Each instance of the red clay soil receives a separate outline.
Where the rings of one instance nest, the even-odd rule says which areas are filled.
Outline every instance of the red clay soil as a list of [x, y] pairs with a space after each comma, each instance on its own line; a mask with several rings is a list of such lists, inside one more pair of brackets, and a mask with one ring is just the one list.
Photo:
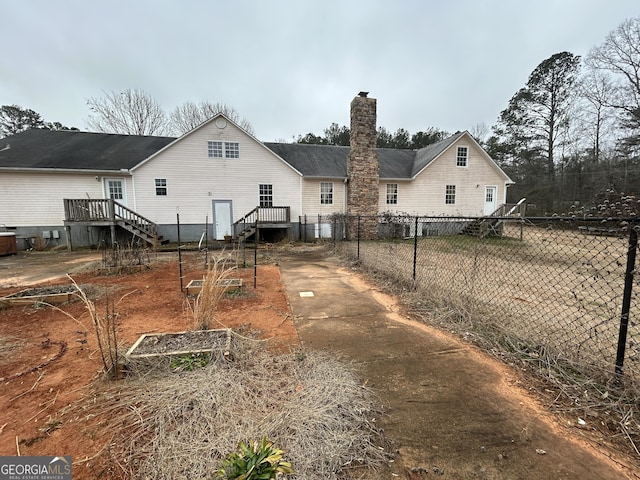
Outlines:
[[[82, 398], [89, 391], [86, 387], [103, 377], [103, 368], [93, 328], [83, 303], [74, 302], [60, 307], [78, 321], [51, 307], [23, 306], [2, 307], [0, 314], [0, 340], [12, 339], [20, 344], [7, 358], [0, 357], [0, 455], [73, 455], [73, 479], [118, 478], [117, 471], [101, 465], [101, 451], [106, 443], [81, 419], [70, 424], [58, 421], [60, 410]], [[97, 276], [85, 273], [73, 276], [78, 284], [90, 284], [102, 294], [95, 303], [99, 311], [105, 311], [105, 292], [109, 292], [110, 301], [122, 299], [117, 307], [117, 336], [120, 343], [128, 349], [143, 333], [176, 332], [195, 329], [185, 297], [180, 290], [177, 262], [155, 264], [152, 269], [140, 273], [114, 276]], [[290, 310], [277, 266], [259, 266], [257, 276], [257, 289], [253, 289], [253, 269], [236, 270], [231, 276], [244, 279], [243, 293], [224, 299], [218, 310], [219, 324], [211, 328], [241, 327], [258, 332], [262, 338], [271, 338], [268, 344], [277, 349], [295, 348], [298, 343], [297, 333], [293, 325]], [[0, 298], [29, 286], [17, 286], [0, 290]], [[204, 271], [187, 273], [184, 285], [191, 279], [201, 279]], [[46, 285], [69, 283], [68, 279], [61, 278]]]

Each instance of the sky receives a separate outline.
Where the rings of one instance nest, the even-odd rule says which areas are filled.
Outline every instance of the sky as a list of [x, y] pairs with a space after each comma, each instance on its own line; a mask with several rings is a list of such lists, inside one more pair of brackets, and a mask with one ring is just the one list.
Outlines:
[[491, 128], [515, 92], [524, 86], [535, 67], [553, 54], [564, 51], [584, 56], [626, 19], [640, 16], [639, 0], [308, 0], [114, 0], [100, 2], [87, 0], [0, 0], [0, 46], [0, 105], [16, 105], [38, 111], [45, 120], [87, 130], [88, 99], [132, 88], [142, 89], [156, 99], [168, 113], [183, 102], [216, 101], [232, 107], [253, 126], [255, 136], [261, 141], [290, 141], [309, 132], [320, 136], [332, 122], [349, 126], [349, 102], [362, 90], [377, 100], [377, 124], [392, 132], [402, 127], [412, 133], [434, 127], [451, 133], [484, 124]]

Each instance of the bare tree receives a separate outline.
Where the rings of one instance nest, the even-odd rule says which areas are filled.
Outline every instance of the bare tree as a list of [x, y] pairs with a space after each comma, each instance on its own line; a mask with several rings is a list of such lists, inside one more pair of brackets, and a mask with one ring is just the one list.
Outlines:
[[490, 128], [483, 122], [472, 125], [469, 131], [471, 135], [481, 146], [485, 146], [490, 135]]
[[600, 71], [591, 69], [581, 78], [579, 86], [581, 104], [581, 108], [577, 110], [576, 118], [581, 125], [582, 137], [586, 137], [589, 143], [588, 147], [592, 153], [592, 159], [597, 165], [602, 157], [603, 144], [609, 135], [612, 122], [612, 109], [607, 107], [613, 102], [614, 88], [609, 77]]
[[239, 113], [232, 107], [218, 102], [214, 103], [207, 101], [203, 101], [198, 104], [191, 102], [186, 102], [176, 107], [170, 115], [170, 126], [173, 132], [179, 135], [187, 133], [219, 113], [223, 114], [232, 121], [249, 133], [253, 135], [253, 127], [248, 121], [241, 117]]
[[616, 89], [616, 94], [609, 105], [623, 113], [623, 126], [637, 133], [628, 138], [631, 143], [640, 144], [640, 17], [626, 20], [607, 36], [603, 44], [591, 50], [587, 58], [586, 65], [595, 70], [604, 70], [613, 73]]
[[103, 97], [87, 99], [87, 103], [92, 113], [87, 120], [89, 129], [99, 132], [138, 135], [164, 135], [168, 133], [167, 117], [164, 111], [154, 98], [142, 90], [138, 89], [128, 89], [119, 93], [114, 91], [108, 92], [103, 92]]

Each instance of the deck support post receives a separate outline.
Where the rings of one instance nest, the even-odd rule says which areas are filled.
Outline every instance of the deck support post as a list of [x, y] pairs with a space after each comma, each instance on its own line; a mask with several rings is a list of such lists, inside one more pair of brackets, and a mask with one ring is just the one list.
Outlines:
[[71, 227], [67, 225], [65, 225], [66, 241], [67, 250], [70, 251], [72, 251], [72, 246], [71, 231]]

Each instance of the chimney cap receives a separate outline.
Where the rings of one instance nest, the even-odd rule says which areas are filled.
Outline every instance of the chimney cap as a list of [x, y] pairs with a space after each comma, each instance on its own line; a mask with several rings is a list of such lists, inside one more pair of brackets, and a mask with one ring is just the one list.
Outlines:
[[369, 92], [362, 91], [358, 93], [358, 96], [365, 98], [366, 98]]

